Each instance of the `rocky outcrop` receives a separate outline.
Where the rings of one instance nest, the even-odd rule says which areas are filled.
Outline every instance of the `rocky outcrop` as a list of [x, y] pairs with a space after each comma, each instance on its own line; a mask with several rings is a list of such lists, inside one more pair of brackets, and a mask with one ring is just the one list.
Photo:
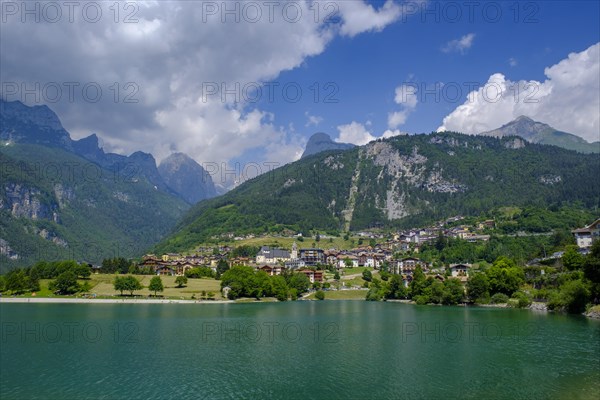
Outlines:
[[58, 205], [53, 203], [47, 204], [41, 200], [42, 195], [39, 189], [28, 187], [22, 184], [10, 183], [4, 186], [6, 201], [0, 201], [0, 209], [4, 209], [9, 210], [14, 217], [20, 217], [33, 220], [44, 219], [50, 220], [58, 222]]

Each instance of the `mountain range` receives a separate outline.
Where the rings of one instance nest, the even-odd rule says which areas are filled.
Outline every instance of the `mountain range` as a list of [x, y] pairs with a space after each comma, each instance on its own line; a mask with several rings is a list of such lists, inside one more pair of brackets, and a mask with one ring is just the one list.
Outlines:
[[[221, 196], [223, 188], [215, 186], [209, 174], [193, 159], [182, 153], [171, 154], [158, 165], [151, 154], [139, 152], [126, 156], [104, 152], [96, 134], [74, 141], [50, 107], [0, 101], [0, 270], [41, 260], [74, 259], [96, 263], [113, 256], [136, 257], [151, 249], [157, 252], [186, 251], [201, 243], [252, 233], [292, 231], [307, 233], [315, 229], [336, 234], [357, 229], [417, 226], [456, 214], [475, 215], [500, 206], [548, 205], [574, 202], [597, 211], [600, 189], [597, 175], [600, 165], [598, 154], [580, 154], [599, 143], [590, 144], [577, 137], [524, 117], [480, 136], [450, 132], [402, 136], [377, 140], [363, 146], [333, 142], [325, 132], [312, 135], [301, 159], [247, 181]], [[550, 142], [579, 152], [541, 144]]]
[[201, 243], [216, 242], [236, 236], [288, 230], [308, 234], [312, 229], [336, 235], [348, 231], [369, 228], [415, 227], [454, 215], [479, 215], [497, 207], [537, 205], [544, 207], [576, 202], [596, 211], [600, 200], [600, 181], [596, 178], [600, 166], [600, 158], [596, 155], [582, 154], [557, 147], [530, 143], [517, 135], [498, 138], [446, 132], [439, 133], [399, 136], [387, 139], [379, 139], [366, 145], [343, 151], [333, 150], [318, 153], [252, 179], [222, 196], [199, 203], [190, 209], [171, 234], [153, 249], [157, 252], [186, 251]]
[[0, 270], [16, 265], [27, 264], [40, 259], [57, 259], [74, 258], [91, 262], [101, 262], [103, 258], [119, 255], [129, 257], [138, 256], [164, 236], [191, 205], [203, 199], [217, 195], [211, 177], [197, 162], [182, 154], [176, 154], [164, 160], [158, 169], [154, 157], [148, 153], [136, 152], [129, 156], [107, 153], [100, 147], [98, 137], [94, 134], [80, 140], [72, 140], [55, 113], [46, 106], [29, 107], [19, 102], [7, 102], [0, 100], [0, 217]]
[[600, 141], [590, 143], [578, 136], [570, 133], [559, 131], [548, 125], [540, 122], [535, 121], [525, 116], [521, 116], [516, 119], [495, 130], [480, 133], [481, 135], [497, 137], [516, 136], [520, 136], [529, 142], [542, 144], [553, 145], [567, 149], [574, 150], [583, 153], [600, 153]]

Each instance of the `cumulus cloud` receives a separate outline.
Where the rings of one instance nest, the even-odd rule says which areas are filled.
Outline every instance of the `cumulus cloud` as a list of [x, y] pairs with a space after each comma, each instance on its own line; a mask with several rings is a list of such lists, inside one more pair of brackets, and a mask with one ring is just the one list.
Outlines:
[[468, 49], [472, 47], [475, 37], [475, 33], [470, 33], [465, 35], [458, 39], [452, 40], [447, 43], [440, 49], [445, 53], [458, 52], [464, 55]]
[[388, 114], [388, 126], [390, 130], [394, 130], [405, 123], [409, 115], [415, 110], [417, 103], [416, 88], [410, 85], [403, 84], [395, 89], [395, 97], [394, 99], [395, 103], [401, 106], [401, 110], [392, 112]]
[[377, 11], [373, 6], [360, 1], [342, 1], [334, 3], [341, 13], [343, 20], [340, 30], [342, 35], [352, 37], [364, 32], [373, 31], [380, 31], [388, 25], [396, 21], [402, 14], [402, 8], [392, 0], [387, 0], [381, 8]]
[[[319, 3], [321, 18], [315, 22], [314, 3], [300, 0], [285, 13], [281, 5], [275, 6], [273, 14], [265, 7], [257, 21], [252, 9], [243, 10], [249, 3], [236, 3], [241, 12], [238, 16], [223, 14], [226, 2], [156, 1], [128, 3], [92, 3], [101, 7], [99, 20], [92, 22], [79, 5], [70, 20], [69, 10], [64, 7], [62, 19], [55, 23], [36, 23], [33, 17], [23, 22], [20, 14], [3, 16], [0, 46], [2, 81], [43, 92], [43, 86], [54, 81], [64, 89], [58, 101], [49, 102], [47, 96], [39, 99], [23, 95], [22, 89], [14, 96], [3, 96], [8, 100], [21, 100], [29, 104], [47, 104], [58, 113], [67, 129], [78, 139], [95, 131], [104, 142], [107, 150], [128, 153], [138, 150], [150, 152], [159, 160], [178, 150], [187, 153], [198, 161], [229, 160], [270, 143], [278, 144], [269, 149], [267, 158], [280, 159], [295, 157], [301, 144], [290, 130], [277, 126], [276, 117], [261, 110], [245, 96], [250, 93], [244, 89], [249, 85], [267, 97], [265, 86], [283, 72], [297, 68], [308, 58], [321, 54], [337, 35], [354, 36], [362, 32], [379, 30], [398, 19], [398, 6], [390, 0], [377, 10], [363, 1], [339, 2], [338, 19], [324, 22], [324, 3]], [[101, 90], [101, 97], [92, 101], [82, 89], [89, 83]], [[76, 83], [73, 101], [68, 94], [69, 83]], [[299, 18], [293, 13], [296, 7], [300, 8]], [[310, 123], [316, 123], [319, 117], [314, 117]], [[228, 10], [235, 7], [227, 3]], [[251, 2], [260, 7], [263, 3]]]
[[307, 117], [307, 122], [304, 127], [317, 126], [323, 121], [323, 118], [319, 116], [310, 115], [308, 112], [305, 112], [305, 116]]
[[548, 124], [557, 129], [577, 135], [589, 141], [600, 140], [600, 66], [600, 42], [578, 53], [572, 53], [558, 63], [545, 69], [546, 80], [539, 82], [534, 80], [526, 81], [511, 81], [500, 73], [493, 74], [484, 85], [468, 94], [466, 101], [443, 119], [443, 123], [437, 131], [456, 131], [472, 134], [480, 133], [500, 127], [521, 115], [525, 115], [535, 120]]
[[339, 136], [335, 140], [336, 142], [345, 143], [351, 143], [357, 145], [363, 145], [368, 143], [376, 139], [366, 128], [363, 124], [353, 121], [349, 124], [343, 125], [338, 126]]

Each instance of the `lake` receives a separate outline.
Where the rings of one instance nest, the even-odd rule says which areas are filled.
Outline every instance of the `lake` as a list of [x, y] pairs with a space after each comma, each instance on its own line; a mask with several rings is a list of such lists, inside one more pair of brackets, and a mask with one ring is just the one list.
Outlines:
[[358, 301], [299, 302], [282, 303], [218, 304], [0, 304], [0, 395], [1, 399], [237, 399], [600, 399], [600, 323], [583, 317], [540, 313], [525, 310], [470, 307], [442, 307]]

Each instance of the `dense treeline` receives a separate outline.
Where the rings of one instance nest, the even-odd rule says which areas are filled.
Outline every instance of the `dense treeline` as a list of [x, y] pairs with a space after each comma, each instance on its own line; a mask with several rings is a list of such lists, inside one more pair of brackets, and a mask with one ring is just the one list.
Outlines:
[[[481, 264], [478, 270], [472, 271], [464, 289], [459, 279], [446, 276], [443, 282], [432, 276], [427, 277], [419, 267], [413, 273], [413, 279], [406, 288], [399, 275], [381, 272], [382, 280], [372, 279], [366, 298], [372, 301], [392, 299], [411, 299], [418, 304], [443, 304], [450, 305], [466, 302], [479, 304], [504, 303], [517, 307], [527, 307], [535, 300], [545, 302], [548, 309], [581, 314], [589, 305], [600, 303], [600, 241], [595, 241], [588, 256], [582, 255], [575, 246], [569, 246], [560, 261], [554, 266], [519, 266], [513, 259], [503, 256], [495, 260], [492, 265]], [[371, 280], [363, 277], [367, 282]]]
[[26, 292], [36, 292], [40, 290], [39, 279], [54, 279], [49, 286], [50, 290], [58, 294], [70, 294], [82, 291], [86, 291], [89, 287], [85, 283], [82, 285], [77, 282], [78, 279], [87, 279], [91, 274], [91, 270], [89, 265], [85, 263], [80, 264], [71, 260], [65, 261], [39, 262], [28, 268], [11, 270], [4, 276], [0, 276], [0, 292], [8, 291], [15, 295], [22, 294]]
[[270, 276], [264, 271], [255, 271], [253, 268], [245, 266], [237, 266], [230, 269], [223, 274], [221, 278], [221, 288], [229, 288], [227, 296], [230, 299], [236, 299], [240, 297], [252, 297], [258, 299], [265, 297], [274, 297], [281, 301], [285, 301], [289, 299], [295, 300], [303, 293], [307, 292], [311, 285], [310, 281], [305, 274], [292, 272], [287, 272], [281, 275]]

